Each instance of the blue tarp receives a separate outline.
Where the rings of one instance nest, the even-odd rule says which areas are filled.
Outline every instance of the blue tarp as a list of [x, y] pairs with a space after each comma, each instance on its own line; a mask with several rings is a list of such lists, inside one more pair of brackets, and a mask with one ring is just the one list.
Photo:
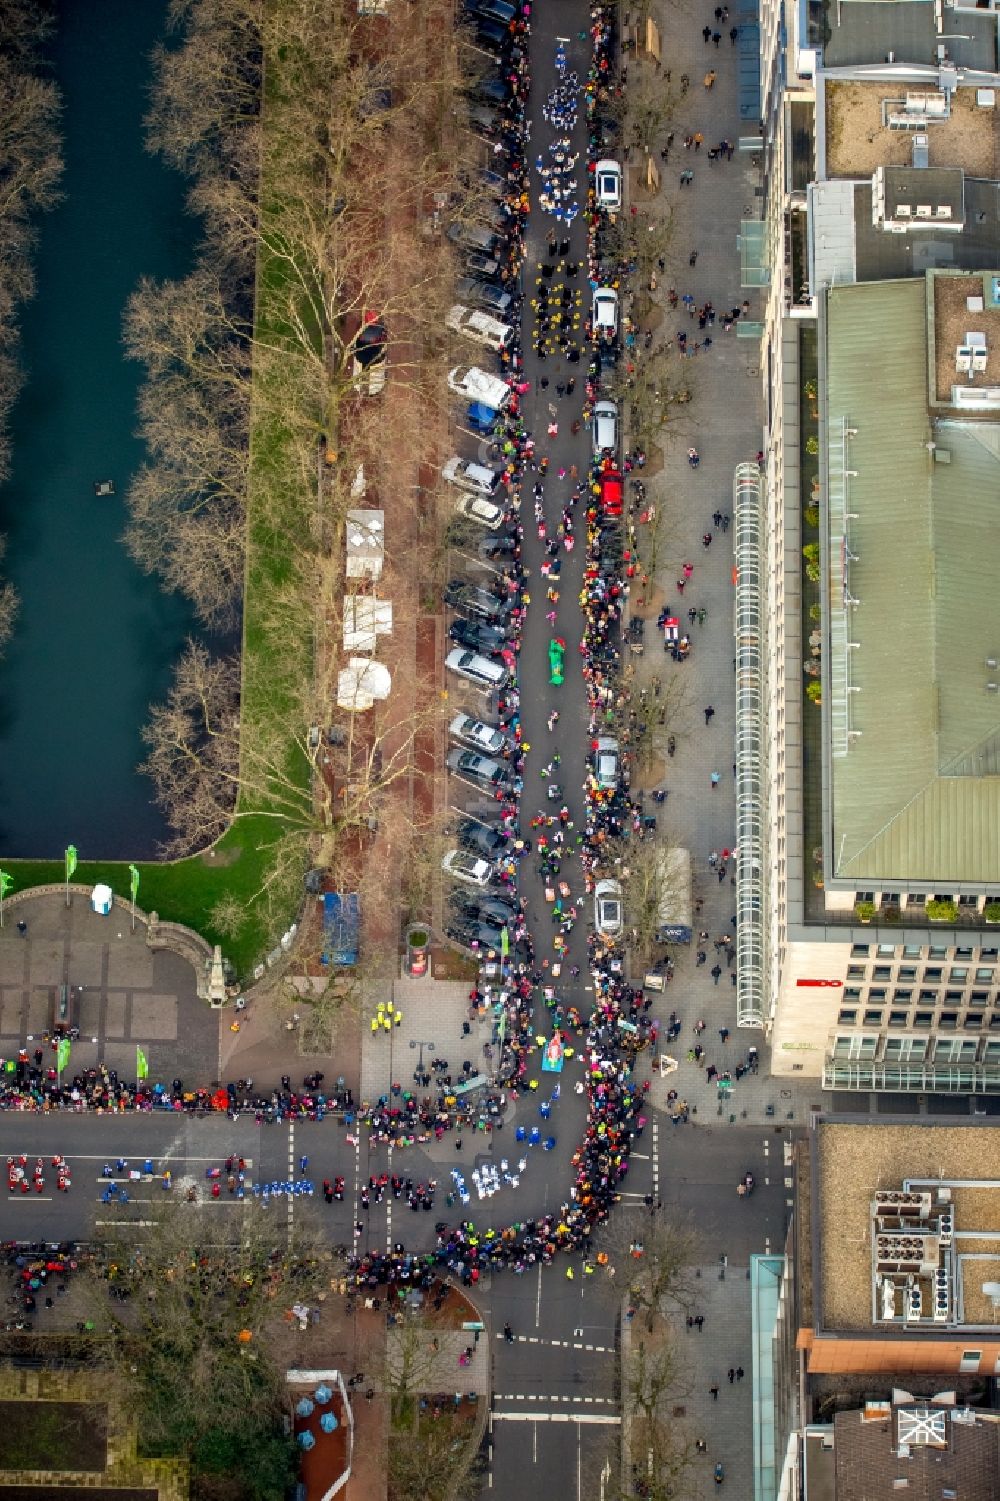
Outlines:
[[356, 965], [359, 956], [360, 922], [360, 902], [358, 892], [346, 893], [325, 893], [323, 898], [324, 910], [324, 935], [323, 958], [325, 963], [346, 966]]

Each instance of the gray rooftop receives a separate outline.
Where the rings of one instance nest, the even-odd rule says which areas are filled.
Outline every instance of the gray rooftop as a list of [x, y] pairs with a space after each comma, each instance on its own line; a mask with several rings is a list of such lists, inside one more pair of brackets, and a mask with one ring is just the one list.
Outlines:
[[[891, 52], [897, 65], [936, 66], [938, 38], [934, 5], [926, 0], [850, 0], [827, 8], [826, 15], [831, 34], [823, 52], [825, 67], [829, 69], [884, 64]], [[960, 13], [949, 9], [945, 15], [945, 38], [942, 43], [948, 50], [948, 59], [958, 67], [984, 73], [997, 71], [997, 17], [992, 12], [963, 9]]]
[[[1000, 573], [1000, 447], [995, 424], [951, 421], [931, 425], [927, 403], [927, 284], [919, 279], [834, 288], [826, 298], [826, 386], [829, 651], [824, 666], [824, 710], [830, 726], [833, 875], [862, 887], [902, 880], [940, 891], [1000, 883], [1000, 692], [987, 688], [1000, 674], [986, 663], [1000, 657], [1000, 621], [996, 608], [996, 580]], [[948, 450], [950, 463], [937, 463], [929, 444]]]
[[901, 234], [878, 229], [872, 223], [872, 183], [853, 183], [837, 180], [816, 184], [810, 191], [811, 227], [817, 288], [853, 281], [866, 282], [922, 276], [926, 270], [936, 267], [964, 270], [979, 270], [994, 263], [1000, 238], [1000, 194], [997, 183], [965, 179], [965, 225], [960, 233], [917, 230]]

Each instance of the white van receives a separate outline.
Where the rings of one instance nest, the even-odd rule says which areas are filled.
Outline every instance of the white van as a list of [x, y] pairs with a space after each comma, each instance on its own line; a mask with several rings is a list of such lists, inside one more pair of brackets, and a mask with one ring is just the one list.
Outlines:
[[617, 459], [618, 443], [618, 405], [610, 399], [601, 399], [594, 404], [592, 429], [593, 435], [593, 444], [595, 455], [599, 455], [605, 451], [610, 451]]
[[504, 381], [475, 366], [470, 367], [458, 366], [449, 371], [448, 383], [450, 390], [472, 402], [481, 403], [496, 411], [501, 410], [508, 402], [510, 395], [510, 389]]
[[473, 462], [454, 455], [448, 461], [442, 469], [442, 474], [446, 481], [464, 490], [489, 498], [493, 495], [501, 479], [501, 474], [490, 467]]
[[449, 328], [499, 353], [509, 344], [513, 336], [513, 328], [499, 320], [482, 311], [472, 310], [461, 305], [453, 305], [446, 316], [446, 323]]

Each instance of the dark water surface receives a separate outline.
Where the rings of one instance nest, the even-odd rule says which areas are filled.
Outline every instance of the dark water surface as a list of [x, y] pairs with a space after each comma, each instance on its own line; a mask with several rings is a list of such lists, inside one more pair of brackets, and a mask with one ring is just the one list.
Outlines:
[[[78, 845], [81, 858], [149, 857], [164, 831], [146, 779], [135, 771], [143, 752], [140, 733], [150, 703], [165, 694], [171, 666], [192, 623], [186, 607], [133, 566], [119, 540], [125, 524], [124, 493], [145, 452], [133, 432], [141, 367], [123, 360], [121, 322], [124, 305], [140, 276], [176, 277], [189, 270], [197, 225], [183, 211], [183, 181], [143, 149], [142, 117], [146, 107], [150, 50], [163, 32], [164, 0], [62, 0], [53, 58], [64, 101], [64, 202], [40, 223], [36, 297], [23, 317], [23, 358], [28, 381], [13, 418], [13, 478], [0, 492], [0, 528], [9, 538], [7, 571], [22, 597], [18, 628], [0, 668], [0, 857], [59, 857], [68, 841]], [[97, 499], [93, 483], [113, 478], [117, 495]]]

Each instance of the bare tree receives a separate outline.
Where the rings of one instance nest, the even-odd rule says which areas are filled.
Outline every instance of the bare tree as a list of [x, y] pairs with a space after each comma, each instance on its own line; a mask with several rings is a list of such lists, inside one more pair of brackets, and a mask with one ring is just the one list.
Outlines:
[[646, 1314], [647, 1327], [651, 1332], [656, 1321], [672, 1309], [687, 1307], [693, 1294], [692, 1276], [698, 1244], [696, 1233], [690, 1225], [672, 1218], [618, 1213], [607, 1221], [600, 1234], [601, 1244], [618, 1268], [619, 1280], [625, 1282], [632, 1305]]

